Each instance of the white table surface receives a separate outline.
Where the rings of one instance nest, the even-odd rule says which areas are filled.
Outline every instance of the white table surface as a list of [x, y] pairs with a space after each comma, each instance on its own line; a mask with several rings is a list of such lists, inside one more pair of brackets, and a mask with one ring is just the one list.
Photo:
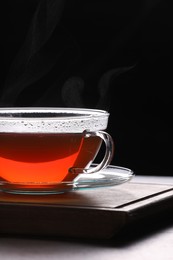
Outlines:
[[[0, 259], [5, 260], [29, 260], [56, 259], [72, 260], [85, 259], [96, 260], [94, 259], [103, 260], [117, 259], [126, 260], [132, 260], [137, 259], [144, 260], [148, 259], [155, 260], [153, 259], [162, 260], [173, 260], [173, 222], [162, 226], [157, 230], [148, 233], [143, 236], [134, 238], [126, 243], [127, 240], [119, 242], [118, 238], [111, 240], [98, 240], [90, 241], [86, 240], [62, 239], [49, 239], [45, 238], [11, 237], [0, 236]], [[173, 177], [140, 176], [135, 176], [131, 182], [155, 183], [173, 184]]]

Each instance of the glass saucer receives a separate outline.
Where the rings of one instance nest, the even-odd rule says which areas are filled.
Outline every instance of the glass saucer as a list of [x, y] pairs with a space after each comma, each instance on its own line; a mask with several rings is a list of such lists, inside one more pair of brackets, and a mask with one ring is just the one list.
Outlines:
[[[37, 195], [58, 194], [78, 190], [89, 189], [101, 187], [105, 187], [119, 185], [124, 183], [128, 181], [132, 178], [134, 174], [132, 170], [127, 168], [116, 166], [110, 165], [99, 172], [91, 174], [79, 174], [72, 182], [50, 183], [40, 183], [42, 184], [36, 183], [11, 183], [3, 181], [0, 181], [0, 191], [13, 194], [20, 194]], [[97, 165], [96, 164], [92, 164], [91, 168]]]
[[[127, 168], [117, 166], [109, 165], [108, 167], [104, 169], [99, 172], [92, 174], [80, 174], [74, 181], [74, 188], [77, 189], [93, 188], [98, 187], [103, 187], [110, 186], [119, 185], [128, 181], [132, 178], [134, 174], [132, 170]], [[91, 165], [94, 166], [95, 164]]]

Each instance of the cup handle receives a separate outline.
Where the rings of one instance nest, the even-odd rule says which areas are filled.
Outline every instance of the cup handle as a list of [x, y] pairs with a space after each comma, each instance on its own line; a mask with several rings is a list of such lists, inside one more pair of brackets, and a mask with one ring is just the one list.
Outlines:
[[112, 159], [114, 152], [114, 143], [112, 138], [107, 132], [101, 131], [91, 132], [85, 131], [84, 134], [84, 138], [95, 137], [95, 136], [99, 137], [104, 141], [105, 145], [105, 154], [102, 161], [97, 166], [93, 167], [86, 169], [88, 168], [81, 168], [73, 167], [69, 169], [70, 172], [74, 174], [91, 173], [95, 173], [103, 169], [107, 166], [108, 166]]

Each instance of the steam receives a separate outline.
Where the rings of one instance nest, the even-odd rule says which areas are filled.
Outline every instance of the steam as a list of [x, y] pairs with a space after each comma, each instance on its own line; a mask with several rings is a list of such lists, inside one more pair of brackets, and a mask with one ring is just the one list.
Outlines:
[[[113, 81], [120, 75], [134, 68], [134, 64], [128, 66], [117, 68], [112, 67], [107, 70], [103, 71], [103, 67], [105, 67], [112, 58], [116, 59], [116, 56], [120, 48], [126, 43], [128, 38], [138, 30], [140, 25], [145, 19], [147, 15], [161, 0], [146, 1], [139, 13], [134, 19], [117, 37], [110, 42], [105, 52], [83, 68], [79, 68], [80, 73], [73, 73], [73, 66], [78, 60], [80, 52], [80, 48], [69, 32], [60, 26], [58, 27], [66, 4], [66, 0], [40, 0], [31, 21], [30, 26], [23, 45], [13, 62], [5, 81], [2, 94], [0, 98], [0, 106], [20, 106], [27, 103], [31, 106], [51, 106], [84, 107], [92, 106], [97, 108], [108, 109], [111, 95], [110, 88]], [[93, 75], [99, 75], [98, 80], [93, 83]]]

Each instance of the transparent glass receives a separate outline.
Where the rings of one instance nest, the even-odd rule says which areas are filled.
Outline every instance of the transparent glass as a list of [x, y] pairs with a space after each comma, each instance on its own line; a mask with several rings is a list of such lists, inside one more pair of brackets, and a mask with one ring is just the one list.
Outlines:
[[[0, 108], [0, 190], [8, 193], [27, 194], [55, 194], [81, 188], [81, 185], [87, 187], [100, 186], [100, 179], [97, 175], [106, 168], [108, 167], [112, 159], [114, 151], [114, 143], [111, 136], [105, 130], [108, 124], [109, 112], [102, 110], [75, 108], [27, 108]], [[103, 142], [105, 145], [105, 151], [102, 161], [97, 164], [93, 164]], [[108, 184], [108, 179], [106, 182], [104, 177], [101, 182], [103, 186]], [[95, 176], [95, 180], [89, 176]]]

